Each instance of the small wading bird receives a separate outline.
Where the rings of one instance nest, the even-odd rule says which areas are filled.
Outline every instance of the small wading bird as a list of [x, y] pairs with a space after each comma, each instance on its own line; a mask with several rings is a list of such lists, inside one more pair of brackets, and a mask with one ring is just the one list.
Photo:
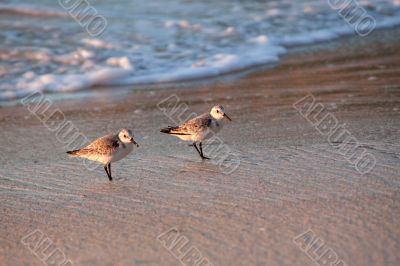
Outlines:
[[[217, 105], [212, 108], [210, 113], [205, 113], [190, 120], [184, 123], [179, 126], [164, 128], [160, 132], [172, 135], [177, 137], [185, 141], [191, 141], [193, 146], [197, 151], [202, 159], [209, 159], [208, 157], [204, 156], [202, 146], [202, 141], [211, 137], [212, 136], [211, 131], [215, 134], [219, 132], [222, 128], [224, 124], [223, 118], [226, 118], [230, 121], [232, 121], [225, 113], [223, 106]], [[199, 143], [199, 149], [196, 144], [196, 143]]]
[[111, 168], [111, 163], [118, 161], [122, 159], [132, 152], [134, 143], [138, 147], [140, 146], [135, 142], [132, 131], [127, 129], [123, 129], [117, 134], [111, 134], [97, 139], [86, 147], [78, 150], [68, 151], [67, 153], [74, 157], [79, 157], [84, 158], [102, 163], [110, 181], [112, 181]]

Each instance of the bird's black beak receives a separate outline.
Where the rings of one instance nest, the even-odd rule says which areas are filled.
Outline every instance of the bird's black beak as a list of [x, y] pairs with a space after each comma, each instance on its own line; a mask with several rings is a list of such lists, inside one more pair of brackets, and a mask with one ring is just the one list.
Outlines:
[[131, 142], [137, 146], [138, 148], [139, 146], [132, 137], [131, 139]]
[[224, 113], [224, 115], [222, 115], [230, 121], [232, 121], [230, 117]]

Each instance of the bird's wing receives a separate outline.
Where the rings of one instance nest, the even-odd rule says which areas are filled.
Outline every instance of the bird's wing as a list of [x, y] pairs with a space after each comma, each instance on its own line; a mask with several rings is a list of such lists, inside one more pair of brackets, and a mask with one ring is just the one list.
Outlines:
[[173, 134], [180, 134], [191, 135], [195, 134], [200, 131], [207, 130], [211, 123], [211, 118], [210, 114], [206, 113], [202, 115], [201, 115], [190, 120], [177, 127], [172, 129], [171, 132]]
[[107, 135], [96, 140], [90, 144], [86, 147], [80, 150], [79, 153], [92, 153], [94, 152], [103, 155], [110, 155], [114, 153], [118, 148], [120, 144], [119, 140], [117, 135]]

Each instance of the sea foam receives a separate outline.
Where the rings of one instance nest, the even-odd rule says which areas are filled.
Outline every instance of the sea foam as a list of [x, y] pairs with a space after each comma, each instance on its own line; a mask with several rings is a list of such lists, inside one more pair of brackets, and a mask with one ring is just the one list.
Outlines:
[[[229, 1], [220, 1], [213, 3], [213, 9], [205, 2], [188, 2], [181, 0], [176, 0], [166, 5], [160, 0], [151, 3], [134, 0], [118, 4], [106, 0], [95, 5], [97, 11], [111, 22], [101, 38], [90, 37], [80, 25], [59, 6], [53, 2], [43, 1], [21, 4], [16, 0], [10, 0], [8, 4], [0, 4], [0, 11], [3, 15], [0, 19], [0, 39], [4, 40], [0, 52], [1, 65], [0, 102], [21, 98], [35, 90], [47, 93], [80, 91], [100, 86], [111, 86], [148, 84], [208, 78], [248, 69], [257, 66], [278, 63], [281, 55], [293, 47], [330, 41], [342, 36], [357, 34], [354, 25], [350, 25], [338, 12], [323, 1], [281, 1], [233, 3]], [[376, 29], [392, 27], [400, 24], [400, 5], [398, 0], [389, 1], [371, 0], [359, 2], [367, 13], [376, 20]]]

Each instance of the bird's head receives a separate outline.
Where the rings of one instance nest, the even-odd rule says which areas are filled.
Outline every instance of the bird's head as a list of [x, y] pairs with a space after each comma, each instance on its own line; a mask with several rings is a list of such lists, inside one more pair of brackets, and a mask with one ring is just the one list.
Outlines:
[[224, 110], [224, 107], [220, 105], [217, 105], [212, 108], [210, 113], [213, 118], [217, 120], [222, 120], [220, 119], [226, 118], [230, 121], [233, 121], [229, 118], [228, 114], [227, 116]]
[[139, 146], [134, 139], [133, 132], [131, 130], [127, 129], [123, 129], [119, 132], [118, 137], [122, 143], [132, 143], [139, 147]]

